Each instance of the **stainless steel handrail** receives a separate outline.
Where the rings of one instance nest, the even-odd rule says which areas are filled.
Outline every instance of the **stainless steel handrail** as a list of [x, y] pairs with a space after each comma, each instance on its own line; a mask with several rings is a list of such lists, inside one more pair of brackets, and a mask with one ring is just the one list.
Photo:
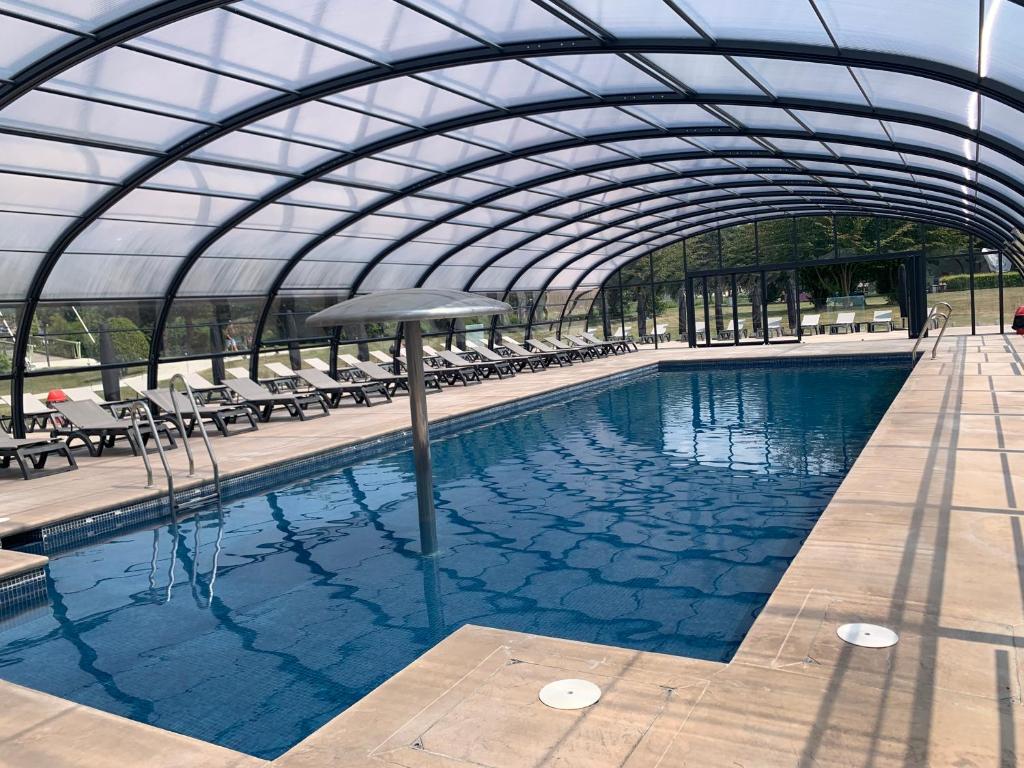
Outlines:
[[179, 373], [171, 377], [168, 387], [177, 422], [184, 442], [189, 463], [189, 476], [195, 476], [195, 464], [194, 459], [185, 430], [175, 387], [175, 383], [179, 381], [184, 386], [196, 425], [199, 429], [212, 466], [213, 478], [216, 495], [219, 504], [221, 497], [221, 491], [219, 465], [203, 420], [200, 415], [198, 403], [191, 387], [183, 375]]
[[[941, 318], [941, 324], [938, 335], [932, 349], [931, 359], [935, 359], [938, 345], [941, 341], [949, 321], [953, 313], [953, 308], [948, 302], [940, 301], [931, 309], [925, 321], [924, 326], [913, 347], [911, 353], [912, 359], [917, 351], [922, 341], [929, 333], [929, 326], [932, 320], [937, 316]], [[946, 307], [946, 312], [939, 312], [939, 305]]]
[[174, 485], [173, 476], [164, 451], [151, 411], [144, 401], [138, 400], [130, 402], [129, 409], [129, 414], [132, 426], [137, 442], [138, 449], [142, 456], [147, 473], [147, 488], [154, 488], [154, 474], [138, 423], [137, 412], [141, 411], [146, 419], [166, 476], [172, 509], [174, 505]]

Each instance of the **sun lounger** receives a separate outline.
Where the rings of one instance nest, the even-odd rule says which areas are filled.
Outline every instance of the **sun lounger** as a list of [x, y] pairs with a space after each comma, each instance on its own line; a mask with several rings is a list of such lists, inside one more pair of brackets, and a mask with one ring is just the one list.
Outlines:
[[626, 354], [628, 350], [623, 348], [623, 342], [592, 342], [580, 335], [571, 335], [567, 337], [572, 344], [579, 348], [586, 348], [591, 350], [600, 356]]
[[525, 345], [531, 350], [535, 352], [560, 355], [563, 361], [571, 365], [573, 360], [584, 362], [591, 356], [590, 354], [584, 355], [581, 350], [574, 348], [567, 350], [559, 349], [548, 345], [538, 339], [532, 338], [525, 340]]
[[811, 333], [816, 334], [821, 333], [820, 314], [808, 314], [801, 317], [800, 329], [802, 334], [806, 334]]
[[[385, 370], [375, 363], [360, 360], [351, 354], [342, 354], [338, 357], [349, 366], [349, 376], [355, 375], [354, 380], [363, 379], [384, 383], [388, 388], [388, 394], [392, 395], [399, 389], [408, 390], [408, 380], [405, 374], [393, 374]], [[428, 370], [424, 372], [426, 389], [441, 390], [441, 379], [437, 371]]]
[[[33, 438], [19, 439], [0, 434], [0, 468], [8, 468], [13, 460], [18, 466], [24, 479], [28, 480], [40, 473], [53, 474], [77, 469], [77, 464], [66, 442], [53, 438]], [[62, 466], [45, 470], [46, 461], [50, 455], [61, 455], [68, 461], [68, 466]]]
[[[40, 399], [38, 395], [22, 394], [22, 413], [26, 431], [30, 432], [38, 430], [49, 430], [50, 421], [55, 412], [51, 407]], [[7, 432], [11, 431], [11, 422], [9, 416], [0, 416], [0, 428]], [[10, 407], [11, 403], [9, 398], [0, 396], [0, 404]]]
[[250, 426], [234, 430], [234, 433], [258, 430], [254, 409], [246, 405], [217, 403], [208, 404], [197, 401], [197, 409], [193, 409], [192, 405], [187, 395], [176, 391], [172, 394], [168, 389], [150, 389], [141, 393], [164, 414], [175, 417], [175, 402], [184, 424], [180, 425], [185, 434], [190, 436], [199, 420], [212, 422], [222, 435], [228, 436], [232, 433], [228, 427], [237, 425], [239, 419], [245, 419]]
[[868, 322], [868, 331], [873, 333], [875, 326], [883, 326], [885, 331], [894, 331], [894, 325], [893, 314], [891, 310], [878, 310], [874, 312], [872, 320]]
[[782, 317], [769, 317], [767, 323], [767, 329], [769, 337], [774, 336], [783, 336]]
[[357, 382], [353, 381], [345, 382], [338, 382], [325, 373], [315, 369], [309, 368], [294, 371], [294, 375], [302, 382], [314, 389], [327, 399], [331, 407], [338, 407], [343, 396], [350, 395], [357, 404], [363, 404], [370, 408], [375, 404], [371, 399], [371, 395], [379, 395], [387, 402], [391, 402], [391, 396], [388, 391], [387, 385], [382, 382], [368, 381]]
[[448, 384], [453, 384], [458, 381], [465, 385], [482, 382], [482, 374], [477, 364], [462, 360], [452, 362], [439, 355], [436, 350], [428, 345], [423, 345], [424, 360], [427, 365], [432, 367], [432, 371], [445, 378]]
[[[733, 338], [736, 332], [734, 325], [734, 321], [730, 319], [725, 327], [719, 335], [719, 339], [729, 339]], [[746, 336], [744, 320], [739, 320], [737, 325], [739, 334], [741, 338]]]
[[592, 332], [588, 331], [580, 334], [583, 338], [592, 343], [599, 344], [611, 343], [617, 345], [618, 349], [622, 350], [623, 352], [638, 351], [638, 347], [635, 342], [630, 339], [612, 337], [604, 341], [600, 341]]
[[545, 361], [537, 356], [529, 355], [524, 356], [512, 354], [504, 355], [499, 354], [485, 345], [468, 340], [467, 345], [470, 352], [476, 355], [482, 360], [493, 362], [507, 362], [516, 368], [518, 373], [528, 369], [532, 372], [546, 369]]
[[402, 358], [391, 355], [379, 350], [370, 350], [370, 356], [383, 368], [388, 371], [401, 375], [404, 371], [404, 366]]
[[502, 341], [502, 346], [513, 354], [520, 356], [533, 356], [544, 361], [545, 366], [549, 366], [553, 362], [557, 362], [560, 367], [566, 364], [571, 364], [564, 354], [560, 354], [530, 351], [511, 338], [505, 337]]
[[839, 333], [840, 331], [852, 333], [857, 331], [857, 324], [855, 321], [856, 313], [852, 311], [847, 312], [839, 312], [835, 321], [828, 325], [829, 333]]
[[706, 323], [703, 321], [694, 321], [694, 327], [693, 331], [696, 339], [704, 340], [706, 335]]
[[[274, 409], [279, 406], [284, 407], [291, 417], [302, 420], [329, 415], [330, 411], [327, 403], [319, 393], [271, 392], [250, 378], [238, 378], [231, 380], [226, 380], [225, 385], [241, 402], [256, 408], [261, 421], [268, 422]], [[305, 410], [312, 406], [320, 408], [323, 413], [308, 415]]]
[[198, 373], [185, 373], [184, 377], [198, 399], [202, 399], [204, 402], [212, 399], [229, 400], [230, 396], [226, 386], [222, 384], [218, 385], [211, 382], [206, 379]]
[[306, 367], [314, 369], [329, 374], [330, 370], [330, 364], [318, 358], [310, 358], [303, 361]]
[[[117, 417], [94, 401], [68, 401], [60, 403], [54, 403], [54, 407], [66, 421], [66, 425], [55, 427], [54, 434], [65, 435], [69, 447], [74, 439], [81, 439], [92, 456], [100, 456], [105, 448], [112, 447], [118, 438], [126, 438], [134, 455], [138, 455], [148, 440], [154, 436], [149, 424], [143, 420], [138, 420], [138, 429], [144, 445], [139, 446], [130, 419]], [[158, 440], [161, 435], [166, 439], [170, 448], [176, 447], [176, 443], [166, 421], [154, 419]], [[94, 444], [92, 438], [98, 438], [98, 443]]]
[[[591, 346], [582, 347], [570, 344], [554, 336], [545, 338], [544, 344], [548, 345], [555, 350], [566, 352], [571, 358], [584, 362], [589, 359], [593, 359], [601, 355], [603, 352]], [[528, 340], [528, 344], [531, 341], [535, 342], [538, 340]]]
[[497, 362], [489, 361], [470, 361], [451, 350], [437, 350], [432, 347], [424, 345], [424, 352], [435, 355], [449, 365], [454, 367], [473, 366], [479, 376], [487, 378], [495, 374], [500, 380], [507, 376], [514, 376], [514, 369], [508, 361]]

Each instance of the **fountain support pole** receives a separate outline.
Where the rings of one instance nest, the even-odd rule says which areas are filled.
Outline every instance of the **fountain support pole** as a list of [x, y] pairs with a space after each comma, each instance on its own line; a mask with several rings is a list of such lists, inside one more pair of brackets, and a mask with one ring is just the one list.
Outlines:
[[433, 494], [432, 472], [426, 397], [421, 327], [418, 320], [403, 322], [408, 381], [414, 463], [417, 492], [421, 552], [425, 555], [437, 554], [438, 546], [436, 515]]

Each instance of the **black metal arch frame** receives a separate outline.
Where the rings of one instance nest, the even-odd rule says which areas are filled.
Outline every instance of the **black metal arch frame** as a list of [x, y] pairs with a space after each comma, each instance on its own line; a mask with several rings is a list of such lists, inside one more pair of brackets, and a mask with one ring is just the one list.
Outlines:
[[[461, 206], [395, 240], [369, 261], [356, 278], [348, 295], [355, 295], [368, 273], [391, 253], [435, 227], [474, 209], [497, 201], [504, 197], [568, 178], [621, 168], [677, 160], [736, 158], [790, 159], [870, 166], [941, 178], [973, 188], [974, 182], [912, 163], [903, 165], [852, 158], [779, 151], [726, 150], [708, 151], [696, 150], [605, 162], [568, 170], [562, 170], [496, 191]], [[976, 170], [1023, 194], [1024, 186], [1014, 178], [998, 170], [943, 151], [905, 144], [837, 134], [790, 131], [685, 128], [619, 132], [535, 146], [516, 152], [517, 157], [527, 157], [567, 148], [646, 138], [727, 136], [798, 139], [866, 147], [929, 157]], [[270, 307], [293, 268], [317, 247], [360, 220], [401, 199], [439, 183], [439, 179], [456, 178], [509, 160], [507, 154], [467, 164], [416, 183], [344, 219], [308, 241], [287, 260], [268, 290], [269, 302], [257, 325], [257, 333], [264, 327]], [[609, 190], [644, 183], [642, 178], [566, 196], [516, 215], [499, 225], [485, 229], [441, 255], [420, 279], [420, 284], [435, 269], [461, 250], [490, 235], [543, 210]], [[727, 167], [721, 172], [764, 173], [803, 173], [810, 178], [820, 172], [774, 167], [739, 169]], [[719, 171], [702, 169], [696, 172], [667, 172], [661, 179], [720, 175]], [[981, 186], [983, 191], [1019, 213], [1021, 208], [997, 191]], [[473, 279], [506, 254], [506, 249], [484, 264]], [[189, 258], [195, 261], [209, 245], [199, 244]]]
[[[28, 333], [46, 281], [61, 254], [85, 229], [125, 196], [164, 169], [212, 141], [276, 112], [349, 88], [458, 65], [501, 60], [592, 53], [632, 54], [657, 53], [689, 53], [770, 58], [822, 63], [911, 74], [957, 86], [1024, 111], [1021, 91], [959, 68], [902, 55], [847, 50], [836, 47], [770, 42], [714, 40], [689, 20], [702, 38], [690, 40], [651, 38], [605, 39], [597, 36], [489, 46], [421, 56], [386, 65], [374, 64], [359, 72], [325, 80], [273, 98], [238, 113], [183, 140], [134, 173], [82, 215], [58, 239], [44, 257], [32, 281], [22, 308], [15, 348], [15, 403], [19, 403]], [[189, 2], [169, 0], [97, 30], [91, 41], [75, 41], [15, 76], [5, 97], [9, 100], [84, 59], [132, 37], [194, 13], [227, 5], [231, 2]], [[829, 105], [828, 111], [893, 120], [875, 109], [840, 111]], [[767, 98], [761, 99], [732, 99], [734, 103], [781, 107], [783, 100]], [[823, 101], [788, 100], [791, 109], [822, 109]], [[419, 138], [441, 132], [439, 128], [424, 129]], [[699, 97], [685, 96], [678, 100], [700, 104]], [[978, 132], [967, 131], [970, 141], [981, 141]], [[165, 308], [175, 295], [168, 291], [164, 304]], [[567, 22], [566, 14], [546, 7]], [[345, 162], [353, 162], [359, 156], [350, 154]], [[706, 103], [728, 103], [722, 99], [712, 99]], [[615, 105], [602, 99], [602, 107]]]
[[[587, 268], [587, 272], [579, 278], [573, 288], [578, 287], [585, 277], [609, 261], [613, 261], [634, 248], [669, 237], [675, 233], [701, 227], [700, 232], [689, 232], [683, 239], [724, 227], [724, 223], [713, 227], [703, 227], [709, 222], [734, 221], [741, 224], [745, 219], [743, 211], [756, 211], [769, 209], [781, 212], [792, 207], [810, 207], [817, 204], [819, 212], [825, 213], [819, 205], [826, 204], [833, 209], [844, 208], [848, 214], [850, 210], [869, 211], [887, 210], [894, 215], [903, 214], [906, 219], [917, 220], [926, 215], [935, 223], [941, 221], [961, 223], [956, 228], [972, 231], [988, 239], [996, 239], [1004, 233], [984, 222], [980, 223], [937, 199], [927, 206], [904, 202], [887, 204], [877, 198], [855, 195], [825, 195], [814, 197], [809, 195], [799, 199], [778, 194], [783, 199], [772, 203], [759, 200], [752, 205], [723, 206], [713, 211], [704, 211], [690, 216], [680, 217], [675, 221], [684, 223], [668, 232], [658, 232], [639, 244], [634, 244], [608, 255]], [[601, 244], [575, 254], [570, 261], [555, 270], [539, 288], [512, 288], [503, 293], [505, 301], [515, 290], [534, 291], [540, 294], [548, 290], [555, 277], [566, 269], [571, 269], [571, 264], [609, 246]], [[670, 243], [658, 242], [654, 249], [666, 248]], [[695, 225], [689, 222], [694, 218], [703, 219]], [[938, 209], [942, 212], [941, 216], [934, 212]]]
[[[992, 233], [984, 227], [979, 227], [965, 219], [955, 224], [944, 216], [932, 216], [925, 212], [915, 211], [900, 212], [890, 208], [881, 208], [874, 210], [860, 206], [832, 207], [796, 207], [783, 211], [773, 207], [763, 213], [745, 214], [732, 213], [713, 219], [715, 225], [696, 233], [689, 233], [656, 245], [629, 258], [614, 267], [612, 271], [600, 284], [583, 287], [582, 283], [587, 276], [602, 265], [619, 258], [632, 247], [608, 256], [575, 281], [571, 287], [563, 289], [566, 293], [566, 302], [558, 320], [559, 332], [564, 321], [565, 310], [578, 291], [589, 290], [599, 292], [616, 273], [630, 264], [647, 257], [658, 251], [684, 241], [698, 234], [704, 234], [748, 223], [756, 223], [784, 219], [869, 215], [876, 218], [902, 220], [956, 229], [986, 239], [992, 239]], [[735, 271], [755, 271], [776, 269], [778, 265], [768, 264], [737, 266]], [[527, 336], [532, 333], [534, 324], [536, 304], [531, 308], [526, 329]], [[549, 290], [554, 274], [537, 292], [538, 296]], [[840, 258], [822, 260], [822, 264], [844, 261]], [[664, 232], [661, 236], [649, 238], [647, 243], [667, 236]], [[806, 266], [813, 266], [819, 262], [812, 260], [807, 262]], [[889, 257], [881, 253], [877, 258], [882, 259]], [[544, 321], [548, 325], [554, 321]]]
[[[558, 319], [558, 333], [561, 334], [567, 310], [577, 293], [583, 291], [593, 291], [595, 295], [591, 299], [591, 304], [586, 314], [589, 315], [594, 301], [610, 280], [622, 269], [637, 261], [647, 258], [662, 249], [682, 242], [694, 235], [686, 235], [664, 244], [660, 244], [640, 253], [617, 265], [600, 284], [585, 287], [581, 285], [586, 276], [581, 276], [567, 291], [566, 301]], [[814, 218], [829, 215], [835, 220], [837, 216], [856, 215], [856, 213], [844, 212], [809, 211], [805, 213], [759, 214], [752, 216], [734, 216], [715, 226], [700, 233], [705, 234], [748, 223], [756, 225], [765, 222], [789, 219]], [[979, 235], [961, 225], [953, 225], [943, 218], [934, 218], [926, 216], [914, 217], [907, 217], [888, 212], [875, 212], [868, 214], [877, 219], [890, 219], [908, 221], [919, 224], [930, 224], [958, 230], [974, 236]], [[763, 264], [738, 266], [734, 269], [723, 267], [721, 272], [744, 271], [773, 271], [780, 268], [778, 264]], [[819, 260], [827, 264], [855, 260], [859, 261], [872, 260], [867, 257], [857, 256], [849, 259], [837, 258]], [[883, 253], [871, 258], [882, 259], [899, 257], [899, 254], [889, 255]], [[811, 267], [818, 263], [818, 260], [808, 260], [805, 265]], [[531, 307], [531, 323], [528, 331], [532, 332], [533, 307]], [[618, 257], [611, 257], [603, 263]], [[1001, 251], [1000, 255], [1007, 255]]]

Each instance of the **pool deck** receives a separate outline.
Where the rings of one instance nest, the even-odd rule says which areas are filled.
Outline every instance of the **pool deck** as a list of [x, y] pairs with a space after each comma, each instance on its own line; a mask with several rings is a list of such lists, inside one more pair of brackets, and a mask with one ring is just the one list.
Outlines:
[[[1024, 738], [1020, 700], [1024, 614], [1024, 339], [995, 335], [947, 339], [935, 360], [920, 361], [729, 665], [474, 627], [456, 633], [273, 763], [290, 768], [341, 766], [465, 767], [742, 766], [1015, 766]], [[266, 762], [0, 682], [0, 766], [258, 766]], [[692, 350], [677, 346], [446, 392], [427, 399], [432, 418], [452, 416], [663, 360], [871, 353], [909, 350], [910, 341], [889, 337], [870, 341]], [[82, 471], [33, 481], [0, 481], [0, 535], [141, 498], [143, 473], [140, 460], [121, 453], [83, 461]], [[393, 406], [349, 410], [306, 423], [275, 422], [255, 433], [215, 441], [225, 471], [237, 472], [408, 426], [407, 403], [400, 397]], [[605, 691], [597, 706], [574, 712], [553, 711], [536, 700], [541, 685], [566, 676], [591, 679]], [[867, 650], [843, 644], [835, 635], [836, 626], [855, 619], [884, 624], [900, 632], [901, 642], [889, 650]], [[184, 451], [170, 453], [183, 471]]]

